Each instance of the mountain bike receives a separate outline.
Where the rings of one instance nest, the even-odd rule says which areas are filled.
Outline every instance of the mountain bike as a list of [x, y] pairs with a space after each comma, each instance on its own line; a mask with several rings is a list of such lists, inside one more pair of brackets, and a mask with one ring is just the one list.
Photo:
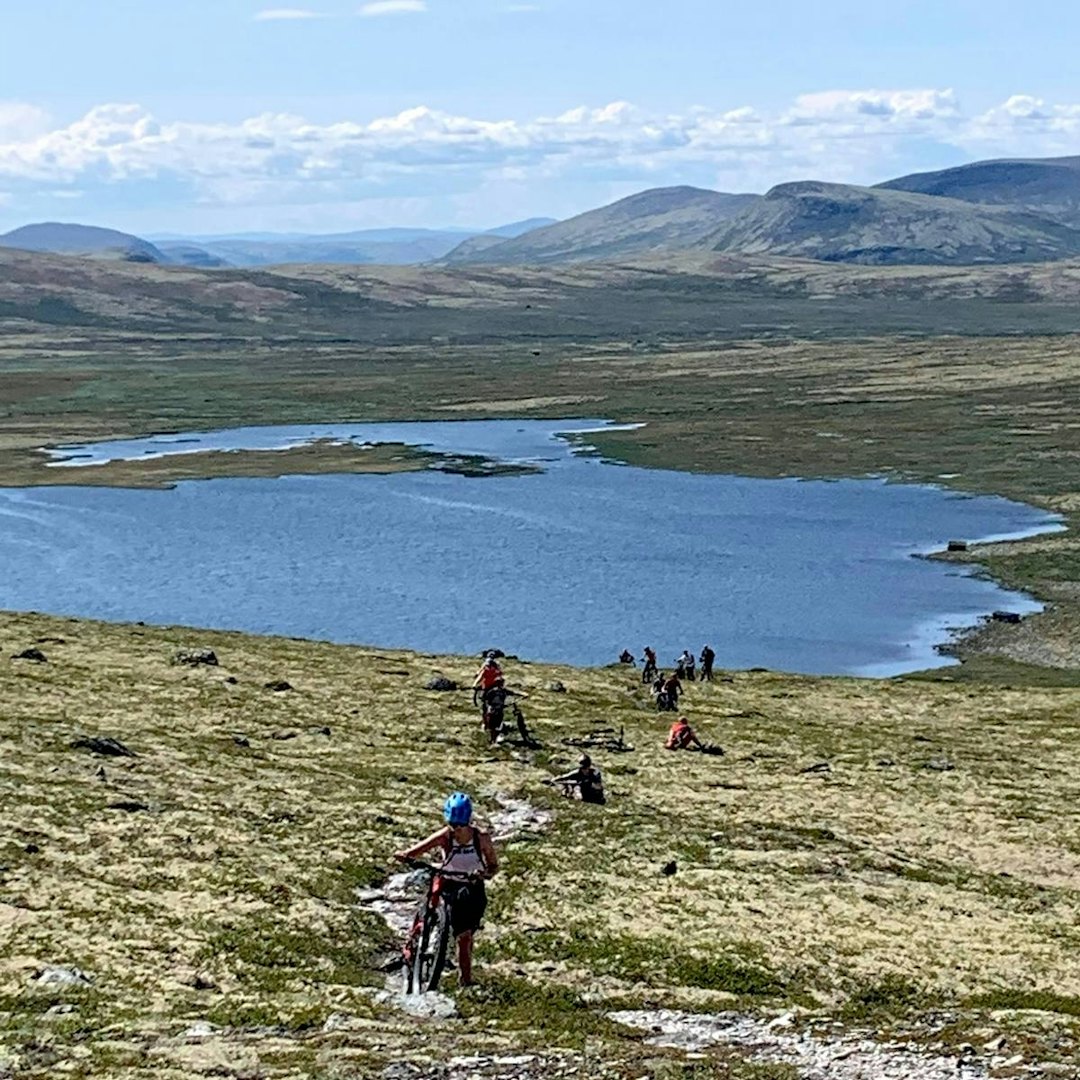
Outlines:
[[403, 988], [406, 995], [436, 990], [446, 963], [450, 933], [450, 904], [443, 895], [443, 885], [446, 877], [440, 869], [421, 860], [409, 859], [407, 865], [426, 874], [428, 878], [426, 893], [418, 907], [411, 927], [403, 945]]

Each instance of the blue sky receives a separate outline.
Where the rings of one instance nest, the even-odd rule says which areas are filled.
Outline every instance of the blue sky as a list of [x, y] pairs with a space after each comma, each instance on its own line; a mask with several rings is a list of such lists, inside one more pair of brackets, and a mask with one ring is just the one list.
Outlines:
[[537, 214], [565, 216], [648, 186], [686, 182], [728, 190], [765, 190], [774, 183], [810, 177], [862, 183], [989, 156], [1080, 154], [1080, 5], [965, 0], [730, 4], [717, 0], [326, 0], [183, 0], [8, 0], [0, 5], [0, 229], [42, 218], [89, 221], [137, 231], [339, 230], [384, 225], [489, 225]]

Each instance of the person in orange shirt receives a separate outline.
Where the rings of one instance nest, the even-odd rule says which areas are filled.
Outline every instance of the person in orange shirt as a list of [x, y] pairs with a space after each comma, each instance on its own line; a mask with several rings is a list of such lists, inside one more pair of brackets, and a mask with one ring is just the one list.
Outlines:
[[693, 731], [685, 717], [679, 717], [672, 725], [664, 745], [668, 750], [689, 749], [692, 745], [701, 750], [705, 750], [704, 746]]

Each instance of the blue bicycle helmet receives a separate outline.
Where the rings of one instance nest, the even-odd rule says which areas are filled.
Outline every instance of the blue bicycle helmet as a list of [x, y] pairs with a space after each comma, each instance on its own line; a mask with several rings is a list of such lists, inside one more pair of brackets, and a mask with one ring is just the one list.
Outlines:
[[467, 794], [460, 792], [454, 792], [447, 799], [444, 805], [444, 817], [447, 823], [453, 826], [466, 825], [470, 823], [472, 815], [472, 802]]

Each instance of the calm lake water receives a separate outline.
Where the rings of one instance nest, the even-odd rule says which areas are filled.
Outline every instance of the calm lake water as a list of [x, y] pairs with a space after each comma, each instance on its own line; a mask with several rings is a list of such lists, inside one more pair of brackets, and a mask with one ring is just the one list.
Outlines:
[[723, 667], [761, 666], [797, 672], [890, 675], [946, 662], [934, 650], [951, 628], [971, 625], [995, 608], [1028, 613], [1039, 605], [953, 566], [911, 557], [960, 539], [1018, 536], [1059, 527], [1051, 514], [999, 498], [962, 496], [931, 487], [862, 479], [837, 482], [757, 479], [638, 469], [605, 462], [557, 435], [602, 425], [601, 421], [468, 421], [255, 428], [72, 447], [57, 468], [90, 467], [97, 461], [217, 448], [279, 448], [321, 438], [400, 442], [544, 466], [537, 474], [473, 478], [434, 472], [195, 481], [164, 491], [68, 487], [0, 490], [0, 607], [123, 620], [189, 624], [444, 652], [476, 653], [492, 645], [526, 658], [596, 665], [613, 661], [623, 647], [657, 646], [662, 663], [711, 642]]

